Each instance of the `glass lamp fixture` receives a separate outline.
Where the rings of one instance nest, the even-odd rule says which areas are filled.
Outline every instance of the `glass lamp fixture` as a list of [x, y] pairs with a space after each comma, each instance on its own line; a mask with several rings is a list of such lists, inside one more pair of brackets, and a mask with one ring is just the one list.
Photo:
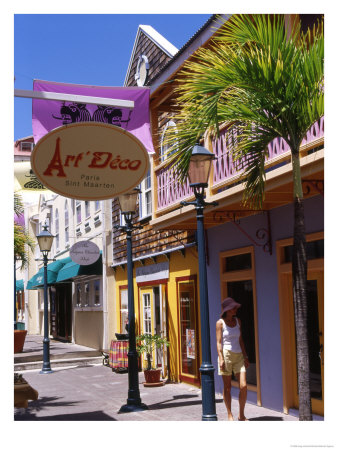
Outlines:
[[54, 237], [48, 230], [48, 226], [46, 221], [44, 225], [43, 224], [43, 229], [40, 233], [40, 234], [36, 236], [40, 250], [43, 253], [48, 253], [51, 249]]
[[204, 147], [200, 145], [196, 144], [193, 148], [189, 164], [188, 173], [188, 177], [190, 186], [198, 185], [207, 187], [208, 181], [211, 168], [211, 163], [214, 158], [215, 160], [215, 155], [209, 151]]
[[139, 188], [135, 188], [130, 191], [125, 193], [118, 196], [118, 199], [120, 207], [122, 213], [132, 213], [136, 211], [137, 203], [138, 196], [141, 192]]

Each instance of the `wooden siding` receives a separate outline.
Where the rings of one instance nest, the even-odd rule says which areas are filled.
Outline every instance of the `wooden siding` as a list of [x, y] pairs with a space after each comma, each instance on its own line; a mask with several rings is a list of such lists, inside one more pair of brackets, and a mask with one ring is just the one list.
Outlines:
[[[138, 216], [136, 215], [133, 222], [136, 225], [142, 225], [142, 229], [133, 231], [132, 239], [133, 259], [146, 258], [156, 254], [169, 252], [176, 248], [195, 243], [195, 233], [179, 230], [157, 231], [152, 228], [149, 224], [149, 220], [145, 221], [140, 221]], [[117, 230], [113, 227], [120, 224], [120, 212], [118, 202], [115, 198], [112, 203], [113, 205], [112, 210], [113, 234], [113, 242], [114, 256], [113, 265], [123, 264], [126, 263], [126, 233], [122, 230]]]
[[127, 86], [136, 86], [135, 78], [136, 68], [137, 70], [138, 59], [140, 55], [144, 55], [148, 58], [149, 66], [148, 78], [146, 82], [146, 86], [150, 84], [152, 79], [164, 66], [171, 58], [164, 53], [158, 46], [141, 31], [139, 39], [137, 45], [133, 62], [132, 63], [127, 84]]

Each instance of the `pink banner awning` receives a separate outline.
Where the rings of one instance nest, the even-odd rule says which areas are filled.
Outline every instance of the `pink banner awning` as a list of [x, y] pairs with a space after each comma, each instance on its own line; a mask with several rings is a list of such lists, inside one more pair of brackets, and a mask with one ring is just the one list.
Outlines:
[[33, 91], [40, 91], [76, 95], [134, 101], [134, 108], [130, 109], [118, 107], [79, 103], [75, 101], [73, 102], [33, 99], [32, 121], [34, 140], [36, 144], [45, 134], [58, 127], [72, 123], [81, 122], [102, 122], [114, 125], [122, 128], [128, 131], [141, 141], [149, 153], [154, 153], [150, 127], [150, 123], [149, 102], [150, 92], [149, 88], [139, 87], [113, 87], [91, 86], [34, 80], [33, 87]]

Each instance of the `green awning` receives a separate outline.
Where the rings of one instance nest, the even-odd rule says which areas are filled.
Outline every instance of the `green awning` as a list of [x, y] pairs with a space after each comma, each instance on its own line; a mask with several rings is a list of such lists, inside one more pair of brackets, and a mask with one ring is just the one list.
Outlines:
[[[68, 257], [63, 259], [54, 261], [47, 265], [47, 285], [53, 284], [56, 282], [57, 276], [60, 269], [65, 265], [71, 261], [71, 257]], [[44, 286], [44, 267], [43, 267], [28, 281], [26, 289], [35, 289], [40, 288]]]
[[27, 290], [34, 290], [37, 288], [35, 287], [34, 286], [34, 285], [37, 274], [36, 274], [27, 282], [26, 289]]
[[57, 277], [56, 282], [60, 282], [72, 279], [80, 276], [97, 275], [102, 275], [102, 255], [100, 255], [99, 259], [94, 263], [90, 265], [80, 265], [72, 261], [62, 267], [59, 271]]
[[16, 280], [16, 291], [23, 291], [24, 289], [24, 280], [22, 279], [18, 280]]

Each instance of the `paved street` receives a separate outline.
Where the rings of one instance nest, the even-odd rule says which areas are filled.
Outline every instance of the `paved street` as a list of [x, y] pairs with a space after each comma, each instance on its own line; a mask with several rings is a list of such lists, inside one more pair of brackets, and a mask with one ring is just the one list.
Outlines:
[[[111, 369], [101, 365], [57, 369], [53, 374], [41, 374], [37, 371], [24, 373], [24, 377], [31, 386], [39, 392], [39, 399], [35, 401], [30, 401], [28, 409], [15, 408], [15, 420], [63, 420], [70, 421], [88, 420], [105, 421], [109, 420], [124, 421], [132, 420], [143, 421], [201, 421], [202, 410], [200, 389], [184, 384], [169, 383], [163, 386], [151, 388], [143, 386], [144, 377], [142, 373], [139, 374], [141, 400], [149, 407], [146, 411], [127, 413], [119, 413], [120, 407], [126, 403], [128, 388], [128, 374], [113, 373]], [[251, 420], [297, 420], [295, 417], [278, 413], [267, 409], [248, 404], [246, 410], [247, 417]], [[216, 403], [218, 420], [226, 420], [225, 408], [219, 395]], [[238, 401], [233, 399], [233, 407], [234, 417], [238, 416]]]
[[[15, 355], [15, 371], [23, 374], [24, 379], [40, 394], [38, 400], [29, 402], [28, 408], [14, 408], [15, 421], [35, 421], [39, 420], [68, 421], [200, 421], [202, 413], [201, 389], [182, 383], [168, 383], [163, 386], [150, 388], [143, 386], [144, 379], [143, 374], [139, 373], [139, 385], [142, 402], [146, 404], [148, 409], [140, 412], [124, 413], [119, 413], [120, 408], [126, 403], [128, 392], [128, 373], [115, 373], [108, 367], [102, 365], [102, 358], [98, 357], [98, 353], [88, 348], [75, 345], [51, 341], [51, 366], [54, 372], [50, 374], [40, 374], [42, 363], [41, 346], [42, 336], [27, 336], [23, 353]], [[297, 421], [296, 417], [248, 404], [246, 408], [246, 414], [250, 421]], [[216, 412], [219, 421], [226, 421], [226, 413], [222, 397], [217, 394], [216, 403]], [[238, 400], [233, 398], [233, 411], [234, 417], [238, 416]], [[16, 370], [20, 367], [24, 368], [25, 360], [29, 368], [35, 359], [35, 368], [31, 370]]]

